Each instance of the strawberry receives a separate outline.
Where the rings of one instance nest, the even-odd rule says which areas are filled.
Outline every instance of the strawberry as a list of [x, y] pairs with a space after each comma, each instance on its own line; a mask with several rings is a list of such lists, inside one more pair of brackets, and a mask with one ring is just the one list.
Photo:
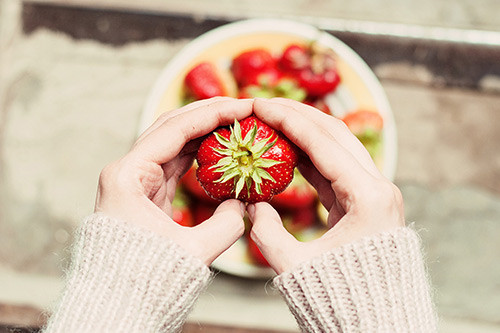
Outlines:
[[314, 43], [309, 46], [294, 44], [287, 47], [284, 51], [279, 61], [279, 65], [282, 70], [296, 78], [300, 84], [307, 92], [310, 97], [320, 97], [335, 90], [340, 82], [340, 77], [337, 70], [336, 61], [332, 51], [325, 48], [321, 48]]
[[239, 86], [246, 86], [250, 84], [258, 84], [260, 79], [259, 76], [262, 74], [272, 80], [275, 75], [277, 75], [276, 68], [276, 61], [269, 51], [262, 49], [255, 49], [253, 50], [245, 51], [234, 58], [232, 62], [231, 69], [234, 77]]
[[294, 235], [306, 229], [311, 227], [315, 224], [317, 219], [316, 210], [316, 206], [311, 205], [300, 209], [289, 212], [281, 212], [281, 216], [283, 224], [287, 231]]
[[188, 227], [192, 227], [194, 224], [193, 216], [192, 216], [188, 202], [188, 198], [186, 196], [181, 190], [177, 189], [174, 199], [172, 203], [172, 219], [180, 225]]
[[196, 167], [193, 165], [180, 180], [180, 183], [187, 193], [191, 194], [195, 198], [202, 201], [209, 203], [213, 203], [213, 204], [218, 202], [208, 195], [198, 181], [196, 175]]
[[283, 191], [292, 180], [294, 169], [297, 163], [297, 154], [295, 146], [279, 132], [275, 130], [254, 116], [250, 116], [239, 122], [235, 120], [233, 127], [220, 127], [202, 141], [196, 157], [198, 165], [197, 174], [198, 180], [207, 193], [213, 198], [221, 201], [231, 198], [236, 198], [246, 202], [269, 201], [274, 195]]
[[195, 203], [192, 206], [192, 213], [193, 215], [194, 225], [197, 225], [203, 222], [211, 217], [214, 213], [217, 207], [216, 205], [205, 202], [200, 201]]
[[258, 85], [249, 85], [242, 88], [239, 93], [239, 98], [254, 98], [256, 97], [265, 98], [282, 97], [295, 100], [300, 102], [303, 101], [306, 96], [305, 90], [299, 87], [295, 80], [284, 77], [272, 83], [260, 82], [262, 83]]
[[300, 173], [296, 170], [292, 181], [288, 187], [282, 192], [273, 197], [270, 203], [277, 209], [298, 210], [308, 207], [313, 205], [317, 197], [316, 191], [315, 190]]
[[191, 69], [185, 77], [185, 85], [189, 95], [195, 99], [205, 99], [217, 96], [223, 96], [227, 95], [226, 90], [214, 64], [207, 62], [202, 62]]
[[342, 119], [351, 131], [363, 144], [373, 158], [375, 158], [381, 148], [383, 123], [383, 119], [378, 112], [365, 110], [358, 110], [347, 114], [343, 119]]
[[270, 266], [267, 260], [263, 255], [259, 248], [257, 246], [255, 242], [248, 236], [247, 239], [247, 247], [249, 255], [253, 262], [259, 266], [270, 267]]
[[368, 130], [376, 132], [380, 132], [383, 127], [383, 119], [379, 113], [374, 111], [362, 110], [355, 110], [357, 111], [351, 112], [344, 116], [343, 120], [349, 128], [353, 134], [358, 135], [362, 134]]

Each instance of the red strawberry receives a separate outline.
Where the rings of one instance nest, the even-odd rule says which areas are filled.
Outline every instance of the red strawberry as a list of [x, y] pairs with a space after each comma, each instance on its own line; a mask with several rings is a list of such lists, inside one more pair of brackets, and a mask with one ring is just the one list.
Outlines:
[[194, 224], [193, 216], [192, 216], [186, 195], [178, 189], [176, 192], [174, 199], [172, 203], [172, 219], [180, 225], [188, 227], [192, 227]]
[[254, 263], [260, 266], [270, 267], [270, 266], [267, 260], [263, 255], [259, 248], [257, 246], [255, 242], [248, 236], [247, 239], [247, 247], [250, 257]]
[[300, 209], [286, 213], [282, 213], [281, 215], [284, 227], [293, 235], [302, 231], [314, 225], [317, 217], [316, 212], [316, 206], [311, 205]]
[[302, 45], [292, 44], [287, 47], [283, 52], [279, 61], [279, 65], [283, 71], [294, 73], [307, 68], [311, 67], [311, 60], [309, 52], [308, 47]]
[[192, 166], [180, 180], [180, 183], [186, 191], [197, 199], [210, 203], [219, 203], [209, 196], [202, 187], [198, 181], [196, 177], [196, 167]]
[[273, 197], [271, 203], [275, 208], [279, 209], [296, 210], [300, 210], [306, 207], [313, 205], [317, 197], [316, 191], [315, 190], [300, 173], [296, 170], [292, 181], [288, 187], [281, 193]]
[[377, 132], [381, 131], [383, 127], [383, 119], [379, 113], [374, 111], [362, 110], [359, 110], [349, 113], [342, 119], [350, 129], [352, 133], [356, 135], [363, 134], [365, 131], [370, 130]]
[[190, 70], [185, 77], [185, 85], [189, 94], [196, 99], [205, 99], [217, 96], [225, 96], [227, 93], [223, 84], [222, 80], [218, 74], [214, 64], [207, 62], [202, 62]]
[[233, 127], [223, 127], [216, 130], [203, 141], [198, 151], [196, 158], [199, 166], [197, 170], [197, 178], [207, 193], [213, 198], [221, 201], [231, 198], [237, 198], [246, 202], [269, 201], [274, 195], [283, 191], [289, 184], [293, 177], [293, 172], [297, 162], [297, 155], [295, 146], [282, 135], [252, 115], [239, 122], [236, 119]]
[[253, 49], [255, 50], [246, 51], [240, 54], [233, 59], [231, 69], [235, 79], [240, 86], [245, 86], [251, 84], [258, 84], [260, 74], [266, 73], [267, 76], [273, 77], [277, 74], [274, 70], [276, 67], [276, 61], [269, 51], [262, 49]]
[[349, 113], [342, 119], [351, 131], [363, 144], [373, 158], [377, 156], [381, 148], [382, 139], [383, 119], [378, 112], [365, 110], [360, 110]]
[[194, 225], [197, 225], [205, 221], [211, 217], [214, 213], [217, 207], [216, 205], [207, 203], [208, 202], [200, 202], [202, 201], [195, 203], [192, 207], [192, 211], [194, 223]]
[[334, 91], [340, 82], [340, 77], [337, 70], [336, 61], [332, 51], [325, 48], [320, 48], [316, 43], [309, 46], [293, 44], [287, 47], [280, 58], [279, 63], [282, 70], [296, 78], [300, 84], [307, 92], [309, 96], [316, 97], [320, 97], [325, 95], [330, 92]]

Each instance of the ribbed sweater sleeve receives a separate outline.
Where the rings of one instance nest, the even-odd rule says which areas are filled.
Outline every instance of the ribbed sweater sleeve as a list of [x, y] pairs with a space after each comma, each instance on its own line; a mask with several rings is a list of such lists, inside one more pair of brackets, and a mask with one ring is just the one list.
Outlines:
[[179, 331], [198, 296], [208, 284], [212, 274], [207, 266], [173, 242], [146, 230], [117, 221], [101, 215], [94, 214], [86, 219], [80, 229], [73, 248], [72, 261], [62, 297], [43, 332], [174, 332]]
[[356, 242], [340, 247], [302, 264], [290, 272], [282, 273], [274, 279], [274, 283], [284, 297], [303, 332], [421, 332], [429, 333], [437, 331], [437, 317], [431, 300], [429, 284], [421, 252], [420, 237], [411, 229], [406, 227], [362, 239]]

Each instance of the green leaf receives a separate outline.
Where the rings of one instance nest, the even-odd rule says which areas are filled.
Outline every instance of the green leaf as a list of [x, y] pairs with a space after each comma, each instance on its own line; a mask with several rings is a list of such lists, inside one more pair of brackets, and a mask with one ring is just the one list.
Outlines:
[[217, 172], [224, 172], [224, 173], [236, 168], [237, 166], [237, 164], [236, 163], [232, 163], [224, 166], [219, 167], [221, 168], [216, 169]]
[[253, 165], [256, 167], [264, 168], [268, 168], [278, 164], [284, 163], [284, 161], [279, 161], [268, 159], [261, 158], [261, 159], [256, 160]]
[[214, 148], [213, 150], [221, 155], [225, 155], [230, 156], [231, 154], [232, 156], [233, 150], [229, 149], [224, 149]]
[[256, 192], [260, 195], [262, 195], [262, 191], [261, 188], [260, 183], [255, 183], [255, 188]]
[[275, 138], [274, 142], [269, 143], [271, 137], [268, 137], [254, 144], [250, 149], [255, 159], [260, 157], [272, 147], [276, 142], [278, 138]]
[[232, 144], [229, 140], [223, 137], [223, 136], [216, 132], [214, 132], [216, 139], [220, 144], [227, 148], [232, 148], [233, 145]]
[[260, 168], [259, 168], [254, 171], [258, 173], [259, 173], [259, 177], [269, 180], [273, 182], [276, 182], [274, 178], [265, 170]]
[[238, 197], [245, 184], [245, 177], [240, 177], [237, 181], [236, 183], [235, 190], [236, 193], [235, 198], [239, 198]]
[[234, 151], [236, 152], [231, 152], [232, 158], [235, 159], [239, 158], [240, 157], [249, 155], [249, 152], [247, 151]]
[[249, 132], [248, 131], [244, 139], [242, 145], [245, 147], [249, 147], [254, 142], [257, 132], [257, 125], [255, 122], [255, 124]]
[[239, 122], [235, 119], [234, 125], [233, 127], [233, 131], [235, 139], [238, 144], [241, 144], [243, 140], [242, 141], [242, 137], [241, 128]]
[[253, 180], [256, 184], [260, 184], [262, 182], [262, 178], [261, 177], [257, 171], [256, 169], [252, 174], [252, 178]]
[[[251, 178], [247, 177], [246, 179], [245, 177], [245, 180], [247, 188], [247, 195], [250, 196], [250, 191], [252, 183], [252, 182]], [[256, 192], [260, 194], [262, 193]], [[260, 186], [259, 189], [260, 191]]]
[[218, 168], [221, 167], [226, 166], [232, 163], [233, 162], [233, 158], [230, 156], [229, 156], [221, 159], [214, 165], [209, 168], [210, 169]]
[[238, 172], [234, 170], [230, 170], [230, 171], [223, 172], [225, 173], [217, 180], [214, 182], [220, 183], [224, 183], [236, 177], [237, 176], [239, 176], [239, 174]]

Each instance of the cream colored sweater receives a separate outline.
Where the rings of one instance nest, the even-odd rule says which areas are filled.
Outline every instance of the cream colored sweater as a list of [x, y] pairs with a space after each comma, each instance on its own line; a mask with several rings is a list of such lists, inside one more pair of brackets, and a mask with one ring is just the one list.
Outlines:
[[[49, 320], [44, 332], [176, 332], [180, 330], [196, 299], [209, 283], [212, 275], [208, 267], [174, 243], [150, 232], [98, 215], [90, 215], [81, 227], [73, 250], [73, 258], [62, 297]], [[299, 266], [294, 270], [280, 275], [274, 279], [274, 283], [283, 295], [303, 332], [435, 332], [437, 320], [430, 297], [429, 287], [420, 250], [419, 237], [409, 228], [399, 228], [390, 233], [380, 234], [334, 250]]]

